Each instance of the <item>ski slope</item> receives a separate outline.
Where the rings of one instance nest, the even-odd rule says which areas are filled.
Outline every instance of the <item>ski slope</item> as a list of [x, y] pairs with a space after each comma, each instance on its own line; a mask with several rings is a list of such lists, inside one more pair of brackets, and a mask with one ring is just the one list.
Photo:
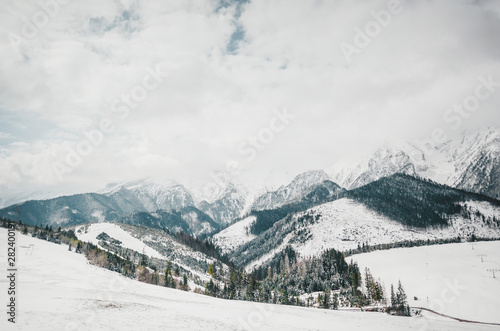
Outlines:
[[[67, 250], [67, 246], [55, 244], [19, 234], [17, 238], [18, 246], [34, 245], [33, 255], [26, 255], [23, 248], [19, 249], [18, 313], [16, 327], [6, 321], [6, 314], [1, 319], [0, 326], [1, 330], [161, 330], [350, 330], [382, 330], [387, 331], [418, 330], [425, 321], [426, 330], [498, 330], [498, 328], [457, 322], [398, 317], [375, 313], [345, 312], [224, 300], [142, 283], [123, 277], [113, 272], [89, 265], [84, 256]], [[0, 298], [6, 304], [6, 277], [0, 277]], [[1, 247], [0, 254], [1, 268], [6, 271], [6, 247]], [[2, 228], [0, 232], [0, 243], [7, 243], [7, 230]]]
[[[401, 281], [408, 297], [410, 306], [416, 306], [428, 308], [455, 317], [484, 322], [500, 323], [500, 272], [496, 273], [497, 278], [492, 278], [492, 273], [486, 269], [500, 269], [500, 241], [492, 242], [476, 242], [473, 246], [469, 243], [463, 243], [407, 248], [403, 248], [359, 254], [348, 258], [357, 261], [362, 271], [367, 266], [375, 278], [380, 278], [386, 289], [390, 294], [390, 284], [397, 286], [397, 281]], [[479, 254], [484, 255], [482, 263]]]

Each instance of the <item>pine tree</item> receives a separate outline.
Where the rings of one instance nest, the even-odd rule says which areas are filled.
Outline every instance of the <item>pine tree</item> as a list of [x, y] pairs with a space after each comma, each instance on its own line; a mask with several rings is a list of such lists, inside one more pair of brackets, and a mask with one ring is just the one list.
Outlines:
[[390, 311], [394, 311], [397, 315], [404, 316], [410, 316], [410, 310], [409, 306], [407, 302], [407, 297], [405, 292], [401, 283], [401, 281], [398, 281], [398, 287], [397, 292], [398, 293], [394, 294], [394, 290], [392, 284], [391, 285], [391, 304]]
[[332, 303], [332, 307], [334, 310], [338, 309], [338, 297], [336, 293], [334, 293], [333, 296]]
[[392, 283], [391, 285], [391, 306], [394, 307], [396, 306], [396, 297], [394, 291], [394, 287]]
[[142, 255], [141, 253], [141, 257], [139, 265], [143, 266], [147, 266], [148, 264], [148, 259], [147, 255], [143, 253]]
[[323, 308], [328, 309], [330, 308], [330, 292], [329, 288], [326, 288], [324, 292], [322, 306]]
[[365, 281], [366, 295], [369, 303], [371, 303], [373, 301], [374, 297], [374, 285], [373, 278], [368, 268], [365, 268]]
[[188, 279], [186, 274], [184, 274], [183, 277], [183, 288], [186, 292], [188, 289]]
[[83, 248], [81, 243], [79, 240], [77, 243], [77, 246], [75, 250], [76, 253], [80, 253], [82, 252], [82, 248]]
[[173, 280], [171, 272], [171, 263], [169, 260], [167, 263], [167, 267], [165, 271], [164, 282], [164, 286], [169, 287], [173, 287]]
[[286, 287], [284, 287], [281, 292], [281, 304], [288, 305], [288, 291]]

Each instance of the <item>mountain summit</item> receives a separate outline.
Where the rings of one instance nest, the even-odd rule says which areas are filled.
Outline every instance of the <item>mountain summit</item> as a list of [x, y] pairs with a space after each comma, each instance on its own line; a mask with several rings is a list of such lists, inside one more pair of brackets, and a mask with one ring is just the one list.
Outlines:
[[338, 162], [327, 170], [333, 181], [348, 189], [356, 188], [367, 184], [380, 178], [389, 176], [395, 173], [405, 173], [431, 179], [436, 182], [457, 188], [483, 194], [498, 199], [500, 195], [500, 134], [496, 128], [486, 128], [488, 129], [466, 133], [439, 146], [419, 145], [407, 143], [397, 146], [389, 145], [381, 147], [371, 154], [356, 160], [345, 159]]

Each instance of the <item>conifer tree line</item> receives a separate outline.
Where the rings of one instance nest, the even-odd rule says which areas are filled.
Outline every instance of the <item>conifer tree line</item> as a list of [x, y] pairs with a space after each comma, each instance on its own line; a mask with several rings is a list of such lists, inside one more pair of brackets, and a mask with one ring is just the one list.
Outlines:
[[210, 265], [208, 272], [213, 278], [208, 282], [205, 293], [212, 296], [221, 298], [311, 307], [312, 306], [328, 309], [336, 309], [340, 307], [361, 307], [369, 305], [379, 305], [383, 311], [387, 300], [381, 283], [373, 277], [368, 269], [365, 270], [365, 285], [363, 289], [362, 275], [356, 262], [346, 263], [344, 254], [333, 249], [327, 250], [317, 257], [299, 259], [291, 247], [287, 247], [284, 251], [276, 256], [269, 262], [250, 273], [246, 273], [244, 269], [239, 270], [232, 268], [226, 271], [222, 266]]
[[348, 257], [352, 255], [369, 252], [383, 250], [387, 250], [395, 248], [414, 247], [437, 245], [453, 243], [469, 242], [484, 241], [496, 241], [500, 240], [500, 237], [483, 237], [477, 236], [473, 233], [467, 238], [462, 238], [459, 236], [451, 238], [447, 238], [420, 240], [407, 240], [389, 243], [370, 245], [368, 243], [364, 243], [358, 246], [357, 248], [344, 251], [344, 255]]

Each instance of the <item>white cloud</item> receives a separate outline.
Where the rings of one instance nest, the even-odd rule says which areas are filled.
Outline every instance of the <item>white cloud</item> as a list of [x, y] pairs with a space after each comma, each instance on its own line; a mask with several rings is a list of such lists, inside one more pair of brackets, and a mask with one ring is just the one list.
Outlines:
[[[94, 0], [60, 5], [57, 14], [15, 50], [8, 39], [13, 33], [22, 36], [24, 18], [31, 19], [42, 10], [37, 0], [8, 4], [1, 14], [0, 69], [0, 167], [3, 171], [0, 186], [7, 192], [16, 186], [65, 186], [92, 190], [109, 182], [159, 174], [186, 182], [206, 179], [210, 170], [223, 169], [229, 160], [239, 161], [245, 168], [242, 179], [254, 182], [271, 177], [284, 181], [302, 170], [326, 167], [347, 153], [371, 148], [393, 137], [412, 140], [426, 137], [435, 126], [443, 127], [450, 135], [457, 134], [442, 119], [443, 111], [473, 92], [479, 76], [493, 75], [500, 82], [500, 41], [495, 34], [500, 28], [500, 5], [494, 1], [402, 1], [403, 10], [348, 64], [339, 46], [343, 42], [352, 43], [357, 26], [362, 29], [373, 17], [372, 12], [387, 8], [388, 1], [355, 2], [349, 1], [273, 1], [255, 0], [240, 6], [238, 11], [235, 5], [217, 10], [217, 1], [137, 1], [123, 2]], [[268, 125], [274, 110], [284, 107], [298, 117], [249, 163], [237, 151], [238, 144]], [[89, 131], [98, 129], [102, 119], [109, 119], [114, 127], [81, 163], [59, 182], [51, 164], [64, 161], [69, 150], [75, 149]], [[132, 91], [157, 64], [169, 75], [123, 119], [111, 110], [111, 103]], [[499, 126], [498, 108], [500, 97], [498, 92], [484, 102], [460, 130], [490, 125]], [[228, 46], [237, 28], [239, 41]]]

